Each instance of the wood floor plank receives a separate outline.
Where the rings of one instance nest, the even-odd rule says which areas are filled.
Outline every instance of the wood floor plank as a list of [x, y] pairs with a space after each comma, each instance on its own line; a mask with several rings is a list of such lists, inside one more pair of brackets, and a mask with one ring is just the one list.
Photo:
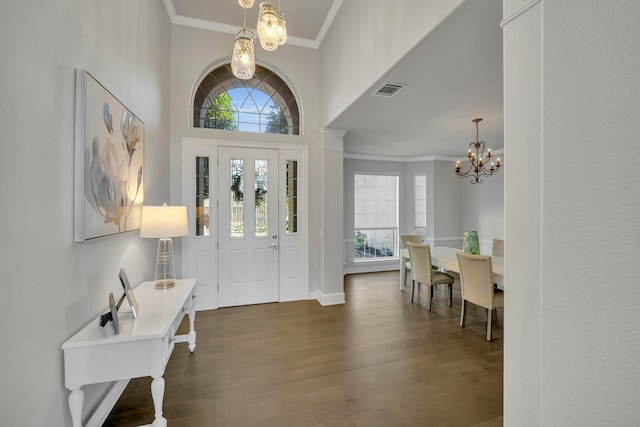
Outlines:
[[[484, 310], [470, 306], [465, 328], [459, 328], [460, 304], [459, 283], [454, 284], [454, 307], [448, 307], [446, 288], [436, 289], [431, 312], [426, 309], [427, 291], [418, 292], [414, 303], [409, 303], [409, 291], [398, 291], [398, 272], [350, 275], [345, 278], [346, 305], [323, 307], [314, 300], [228, 308], [199, 312], [196, 317], [197, 345], [195, 353], [189, 353], [185, 344], [177, 344], [165, 373], [166, 388], [163, 410], [170, 427], [285, 426], [299, 427], [386, 426], [466, 426], [489, 427], [502, 425], [503, 320], [501, 311], [497, 313], [494, 323], [493, 342], [485, 342]], [[134, 426], [152, 422], [153, 414], [149, 378], [133, 379], [103, 426]], [[184, 321], [179, 332], [184, 332], [188, 326]]]

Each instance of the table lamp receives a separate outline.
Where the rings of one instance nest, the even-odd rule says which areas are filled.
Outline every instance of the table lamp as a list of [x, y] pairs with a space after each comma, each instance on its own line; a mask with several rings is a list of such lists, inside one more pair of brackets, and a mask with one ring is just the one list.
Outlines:
[[167, 206], [166, 203], [161, 206], [143, 206], [140, 231], [140, 236], [144, 238], [158, 238], [157, 255], [156, 259], [155, 272], [156, 289], [168, 289], [175, 286], [175, 267], [172, 243], [172, 237], [178, 237], [188, 235], [188, 226], [187, 211], [185, 206]]

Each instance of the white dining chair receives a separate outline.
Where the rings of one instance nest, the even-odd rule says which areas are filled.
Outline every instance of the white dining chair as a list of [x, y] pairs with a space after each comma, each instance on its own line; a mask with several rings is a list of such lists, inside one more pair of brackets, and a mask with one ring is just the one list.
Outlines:
[[504, 308], [504, 296], [503, 292], [494, 289], [492, 265], [491, 257], [484, 255], [474, 255], [461, 252], [457, 252], [460, 274], [462, 302], [460, 324], [464, 328], [467, 305], [467, 301], [482, 307], [488, 311], [486, 318], [487, 328], [486, 337], [487, 341], [492, 341], [492, 323], [494, 310], [500, 308]]
[[[410, 256], [407, 260], [403, 260], [401, 255], [401, 272], [402, 270], [400, 289], [402, 290], [406, 284], [406, 280], [408, 273], [411, 269], [411, 263]], [[400, 235], [400, 249], [407, 249], [407, 242], [417, 243], [421, 243], [421, 236], [417, 235]]]
[[433, 269], [432, 264], [430, 248], [429, 244], [419, 244], [408, 242], [407, 245], [409, 250], [412, 266], [411, 270], [412, 274], [411, 303], [414, 299], [414, 292], [416, 284], [420, 287], [424, 283], [428, 288], [428, 310], [431, 310], [431, 304], [434, 288], [438, 285], [448, 285], [449, 294], [448, 301], [449, 308], [452, 306], [452, 292], [455, 279], [451, 276], [445, 273]]

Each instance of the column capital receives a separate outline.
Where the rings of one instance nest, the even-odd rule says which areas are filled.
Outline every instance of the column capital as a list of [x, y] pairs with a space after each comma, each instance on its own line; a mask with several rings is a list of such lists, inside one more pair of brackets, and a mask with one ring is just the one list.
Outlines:
[[322, 136], [326, 135], [328, 136], [339, 137], [341, 138], [345, 136], [348, 130], [329, 128], [321, 128], [316, 132], [315, 136]]

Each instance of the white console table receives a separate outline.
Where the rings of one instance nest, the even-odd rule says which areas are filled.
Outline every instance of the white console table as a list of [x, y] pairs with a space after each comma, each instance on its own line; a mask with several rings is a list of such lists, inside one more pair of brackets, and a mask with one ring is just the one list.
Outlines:
[[[83, 385], [115, 381], [147, 376], [152, 376], [151, 390], [155, 411], [155, 418], [151, 426], [156, 427], [166, 427], [167, 421], [162, 415], [162, 405], [164, 394], [164, 382], [163, 375], [175, 343], [188, 342], [188, 348], [192, 353], [196, 347], [195, 319], [196, 279], [179, 279], [173, 288], [165, 290], [155, 290], [155, 281], [144, 282], [133, 290], [139, 309], [138, 318], [134, 319], [130, 311], [125, 311], [128, 307], [126, 300], [122, 304], [119, 316], [120, 329], [119, 334], [115, 335], [112, 324], [100, 327], [96, 319], [63, 344], [65, 371], [65, 387], [71, 391], [68, 401], [74, 427], [81, 427], [81, 419], [84, 400]], [[188, 334], [176, 336], [175, 333], [186, 312], [189, 316], [190, 330]]]

